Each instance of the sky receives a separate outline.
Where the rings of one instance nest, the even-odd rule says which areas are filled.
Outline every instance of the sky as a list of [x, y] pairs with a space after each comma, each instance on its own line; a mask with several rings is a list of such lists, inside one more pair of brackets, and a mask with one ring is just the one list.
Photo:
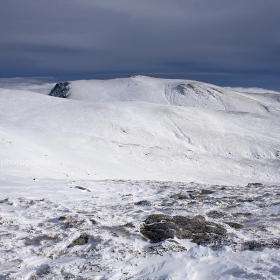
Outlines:
[[52, 77], [58, 81], [81, 79], [102, 79], [143, 75], [166, 78], [179, 78], [197, 80], [225, 86], [261, 87], [280, 91], [280, 0], [133, 0], [0, 0], [0, 78], [25, 77]]

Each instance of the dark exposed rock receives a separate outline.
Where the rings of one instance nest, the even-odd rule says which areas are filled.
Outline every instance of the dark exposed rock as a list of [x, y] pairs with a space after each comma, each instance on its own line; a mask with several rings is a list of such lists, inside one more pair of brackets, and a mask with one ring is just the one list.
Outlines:
[[134, 228], [135, 228], [134, 224], [131, 222], [129, 222], [125, 224], [120, 227]]
[[61, 216], [58, 218], [60, 221], [64, 221], [68, 219], [66, 216]]
[[[141, 233], [152, 242], [159, 242], [169, 238], [174, 238], [175, 236], [180, 239], [191, 239], [198, 244], [206, 244], [212, 242], [214, 238], [218, 239], [226, 234], [226, 230], [219, 225], [215, 223], [206, 221], [204, 217], [199, 215], [194, 217], [174, 216], [170, 216], [162, 214], [152, 214], [145, 220], [144, 224], [140, 230]], [[207, 235], [211, 233], [211, 236]]]
[[[0, 200], [1, 205], [3, 203], [7, 203], [7, 204], [12, 206], [13, 205], [14, 205], [13, 201], [11, 199], [7, 198], [3, 200]], [[29, 204], [33, 205], [30, 203], [29, 203]]]
[[72, 242], [68, 247], [68, 248], [78, 245], [84, 245], [88, 243], [89, 237], [88, 235], [81, 235], [81, 236]]
[[81, 190], [84, 190], [90, 192], [91, 192], [88, 188], [80, 186], [77, 186], [75, 187]]
[[254, 215], [252, 213], [248, 212], [238, 212], [230, 214], [235, 217], [248, 217]]
[[251, 202], [255, 201], [251, 198], [248, 198], [244, 199], [237, 199], [237, 202]]
[[198, 244], [199, 245], [211, 245], [216, 248], [228, 243], [227, 236], [225, 235], [221, 235], [210, 233], [205, 232], [204, 234], [197, 234], [193, 235], [193, 239], [191, 241]]
[[143, 201], [136, 202], [135, 205], [142, 206], [150, 206], [151, 204], [151, 202], [147, 200], [141, 200]]
[[146, 224], [150, 224], [159, 222], [168, 220], [168, 219], [170, 220], [171, 219], [172, 221], [172, 217], [164, 214], [153, 214], [149, 216], [145, 221]]
[[177, 87], [178, 91], [179, 90], [182, 95], [186, 95], [188, 93], [188, 89], [189, 90], [195, 91], [195, 87], [191, 84], [179, 84]]
[[170, 197], [172, 198], [181, 200], [185, 199], [188, 199], [190, 197], [186, 195], [181, 193], [177, 193], [179, 194], [175, 194]]
[[96, 220], [92, 218], [91, 220], [90, 218], [90, 222], [93, 224], [97, 224], [97, 221]]
[[280, 246], [280, 240], [278, 239], [274, 239], [276, 240], [261, 242], [261, 241], [259, 242], [254, 240], [243, 243], [243, 250], [253, 250], [251, 251], [261, 250], [265, 248], [271, 248], [269, 249], [275, 248], [279, 248]]
[[247, 187], [262, 187], [265, 186], [261, 183], [248, 183]]
[[201, 191], [201, 195], [204, 195], [211, 194], [214, 192], [211, 190], [204, 189]]
[[51, 96], [63, 98], [67, 98], [69, 96], [70, 84], [69, 82], [65, 82], [63, 83], [57, 83], [54, 88], [53, 88], [49, 94]]
[[231, 227], [235, 229], [240, 229], [244, 228], [244, 226], [240, 224], [233, 222], [224, 222], [227, 224]]
[[226, 213], [220, 211], [212, 210], [213, 211], [209, 211], [207, 214], [208, 217], [215, 218], [222, 218], [226, 216]]

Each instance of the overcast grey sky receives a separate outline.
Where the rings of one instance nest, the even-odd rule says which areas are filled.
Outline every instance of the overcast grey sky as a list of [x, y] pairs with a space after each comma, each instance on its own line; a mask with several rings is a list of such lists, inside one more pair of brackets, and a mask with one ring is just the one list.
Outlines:
[[255, 86], [280, 90], [280, 0], [81, 0], [0, 0], [0, 78], [15, 77], [53, 76], [59, 80], [124, 77], [136, 74], [141, 74], [159, 77], [195, 79], [220, 85], [239, 86]]

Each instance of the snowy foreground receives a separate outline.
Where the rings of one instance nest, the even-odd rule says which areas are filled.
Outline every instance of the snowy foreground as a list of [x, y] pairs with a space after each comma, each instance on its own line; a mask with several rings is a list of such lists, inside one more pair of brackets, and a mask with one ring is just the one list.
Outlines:
[[[98, 181], [32, 180], [23, 179], [13, 183], [9, 180], [1, 182], [1, 197], [8, 198], [1, 201], [0, 239], [1, 245], [1, 253], [0, 258], [2, 279], [214, 279], [279, 279], [280, 272], [279, 265], [280, 261], [279, 238], [280, 231], [279, 220], [280, 190], [278, 186], [273, 185], [231, 186], [207, 185], [203, 184], [147, 181]], [[155, 213], [162, 213], [170, 215], [203, 215], [208, 220], [218, 223], [227, 230], [227, 238], [223, 240], [224, 244], [210, 243], [206, 246], [198, 245], [185, 239], [172, 239], [157, 243], [149, 243], [139, 232], [142, 223], [147, 216]], [[86, 245], [70, 246], [81, 236], [88, 237]], [[229, 226], [226, 222], [234, 222], [244, 226], [243, 230]], [[201, 195], [202, 189], [212, 190], [213, 194]]]
[[[29, 83], [19, 79], [22, 83], [0, 83], [0, 279], [206, 279], [280, 279], [280, 269], [280, 93], [261, 89], [225, 88], [194, 81], [153, 79], [148, 77], [138, 76], [132, 78], [103, 81], [71, 81], [66, 99], [47, 95], [55, 85], [50, 83]], [[171, 228], [176, 217], [197, 219], [191, 233], [179, 234]], [[168, 234], [175, 237], [152, 243], [148, 233], [154, 227], [159, 234], [164, 226]], [[166, 214], [159, 221], [148, 223], [152, 214]], [[220, 233], [210, 231], [216, 227]]]

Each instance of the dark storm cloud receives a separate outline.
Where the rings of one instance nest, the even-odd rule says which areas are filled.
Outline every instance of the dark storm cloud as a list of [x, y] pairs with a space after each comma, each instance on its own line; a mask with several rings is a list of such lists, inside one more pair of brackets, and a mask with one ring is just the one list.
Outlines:
[[279, 16], [280, 0], [212, 0], [172, 0], [104, 0], [100, 1], [90, 0], [0, 0], [0, 77], [27, 76], [54, 76], [59, 79], [100, 78], [124, 76], [138, 73], [157, 76], [191, 78], [220, 84], [268, 86], [280, 90], [279, 76], [280, 72], [280, 20]]

